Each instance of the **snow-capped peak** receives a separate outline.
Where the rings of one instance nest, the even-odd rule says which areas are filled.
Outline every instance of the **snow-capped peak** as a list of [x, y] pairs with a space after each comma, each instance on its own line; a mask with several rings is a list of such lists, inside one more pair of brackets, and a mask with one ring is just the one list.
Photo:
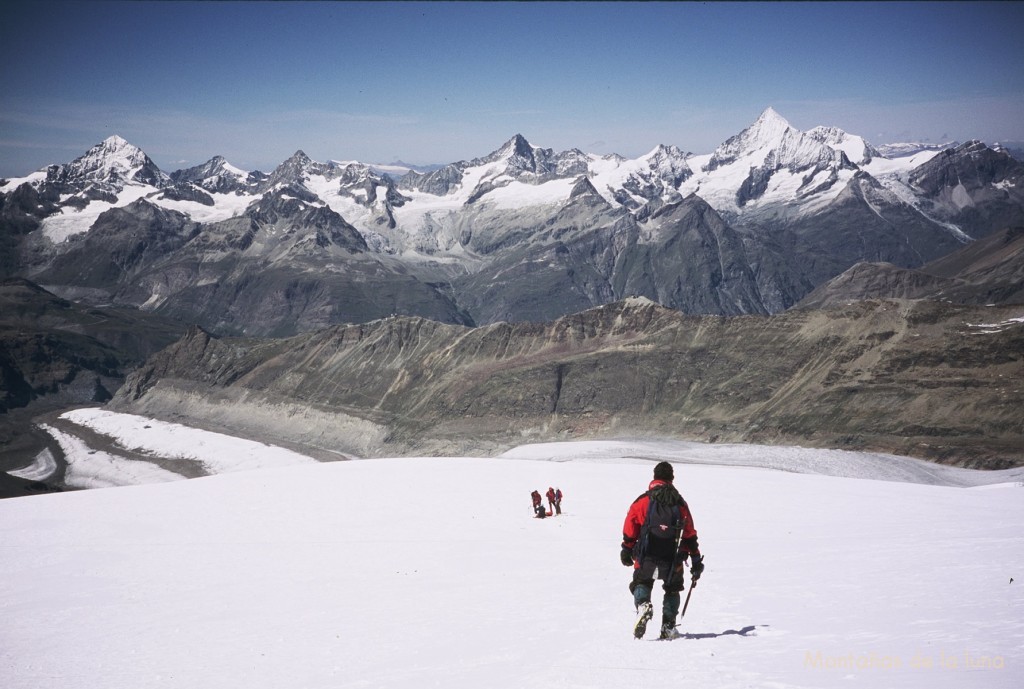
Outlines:
[[243, 190], [247, 187], [250, 173], [233, 166], [222, 155], [217, 155], [201, 165], [176, 171], [171, 174], [171, 179], [175, 184], [185, 182], [195, 184], [210, 192], [226, 193]]
[[318, 173], [320, 168], [326, 168], [326, 165], [314, 161], [300, 149], [278, 166], [262, 184], [260, 190], [262, 192], [280, 185], [296, 184], [304, 185], [308, 175]]
[[738, 134], [730, 138], [716, 149], [707, 164], [706, 169], [713, 170], [743, 157], [757, 156], [761, 159], [750, 163], [759, 165], [769, 151], [779, 148], [787, 135], [800, 134], [787, 121], [769, 106], [761, 114], [755, 122]]
[[101, 145], [111, 149], [117, 149], [127, 147], [135, 148], [126, 140], [119, 135], [115, 134], [106, 138]]
[[62, 182], [75, 183], [99, 183], [120, 186], [129, 181], [137, 181], [155, 185], [165, 183], [169, 179], [142, 150], [118, 135], [112, 135], [90, 149], [82, 156], [68, 164], [54, 167], [51, 174]]
[[94, 165], [98, 168], [104, 165], [112, 169], [119, 167], [123, 169], [132, 169], [144, 163], [146, 156], [143, 151], [118, 135], [112, 135], [99, 144], [91, 148], [86, 154], [75, 161], [83, 165]]
[[662, 179], [678, 178], [676, 184], [690, 175], [692, 171], [686, 160], [686, 155], [677, 146], [660, 144], [643, 158], [647, 161], [651, 170], [658, 174]]
[[295, 153], [282, 164], [285, 165], [306, 166], [313, 162], [311, 158], [300, 149], [297, 149]]
[[506, 143], [503, 149], [511, 149], [513, 153], [522, 154], [532, 152], [533, 148], [534, 148], [522, 134], [517, 133]]
[[492, 172], [520, 180], [527, 179], [534, 180], [556, 178], [562, 179], [573, 178], [588, 171], [589, 157], [578, 149], [573, 148], [556, 154], [553, 149], [534, 146], [522, 134], [516, 134], [498, 149], [487, 156], [470, 162], [467, 168], [494, 166]]
[[234, 177], [243, 179], [247, 177], [249, 173], [238, 168], [232, 165], [221, 155], [216, 155], [204, 164], [195, 168], [190, 168], [189, 171], [201, 172], [203, 178], [226, 174]]
[[793, 171], [804, 170], [814, 167], [821, 169], [829, 167], [852, 167], [842, 151], [834, 149], [791, 126], [787, 120], [769, 106], [752, 125], [717, 148], [704, 167], [705, 171], [712, 171], [740, 160], [745, 167], [787, 168]]
[[483, 158], [473, 162], [477, 164], [487, 164], [502, 161], [517, 162], [516, 167], [533, 167], [534, 153], [538, 149], [530, 144], [528, 140], [522, 135], [517, 133], [496, 150]]
[[770, 106], [763, 111], [754, 124], [749, 130], [754, 138], [759, 141], [772, 141], [776, 140], [789, 130], [793, 129], [789, 122]]
[[840, 128], [832, 126], [828, 127], [819, 126], [809, 130], [806, 134], [813, 139], [831, 147], [835, 150], [843, 152], [853, 162], [859, 165], [868, 164], [874, 157], [878, 157], [882, 154], [873, 146], [860, 136], [850, 134]]
[[121, 164], [129, 168], [144, 164], [147, 157], [143, 151], [118, 135], [112, 135], [99, 144], [91, 148], [80, 160], [102, 160], [113, 166]]
[[215, 155], [209, 162], [212, 168], [216, 170], [226, 172], [238, 176], [246, 176], [248, 173], [232, 165], [221, 155]]

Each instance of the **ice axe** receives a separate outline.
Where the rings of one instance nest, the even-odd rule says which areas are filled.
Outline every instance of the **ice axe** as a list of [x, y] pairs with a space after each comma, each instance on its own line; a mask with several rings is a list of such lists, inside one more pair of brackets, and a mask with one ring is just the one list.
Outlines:
[[685, 613], [688, 605], [693, 591], [696, 585], [696, 582], [692, 582], [685, 600], [684, 605], [682, 611], [680, 615], [680, 622], [685, 615]]
[[687, 594], [680, 617], [680, 622], [684, 616], [690, 600], [693, 591], [696, 586], [698, 580], [693, 580]]

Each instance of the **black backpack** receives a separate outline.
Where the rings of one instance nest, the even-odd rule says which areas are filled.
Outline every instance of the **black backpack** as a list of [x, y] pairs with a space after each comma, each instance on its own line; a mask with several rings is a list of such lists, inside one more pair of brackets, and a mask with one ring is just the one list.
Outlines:
[[678, 540], [684, 525], [679, 505], [672, 500], [659, 500], [660, 496], [653, 490], [646, 493], [649, 499], [649, 506], [646, 519], [642, 527], [638, 544], [638, 561], [642, 561], [648, 557], [670, 562], [675, 560], [678, 548]]

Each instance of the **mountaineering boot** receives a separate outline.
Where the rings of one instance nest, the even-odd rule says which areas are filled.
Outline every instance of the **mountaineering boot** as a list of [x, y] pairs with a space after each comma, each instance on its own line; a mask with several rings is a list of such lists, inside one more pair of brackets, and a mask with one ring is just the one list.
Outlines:
[[674, 621], [669, 621], [663, 620], [659, 637], [662, 640], [674, 639], [681, 636], [677, 630]]
[[637, 607], [637, 618], [634, 627], [634, 637], [638, 639], [643, 637], [646, 630], [647, 624], [653, 616], [653, 605], [648, 601], [640, 603]]

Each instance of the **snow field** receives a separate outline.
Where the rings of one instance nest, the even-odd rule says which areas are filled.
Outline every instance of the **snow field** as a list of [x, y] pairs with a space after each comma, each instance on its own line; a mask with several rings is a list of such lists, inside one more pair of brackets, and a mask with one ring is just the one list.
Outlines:
[[[178, 424], [159, 421], [136, 415], [115, 413], [99, 408], [81, 408], [64, 413], [60, 417], [77, 425], [86, 427], [115, 440], [118, 445], [134, 450], [171, 459], [191, 460], [199, 462], [208, 473], [213, 474], [276, 467], [315, 462], [312, 458], [286, 449], [219, 433], [205, 431]], [[65, 455], [72, 457], [81, 457], [81, 450], [65, 449]], [[125, 480], [120, 485], [144, 483], [149, 481]], [[131, 465], [146, 463], [124, 459]], [[53, 435], [53, 429], [45, 429]], [[173, 478], [181, 478], [171, 472]]]
[[[633, 608], [627, 586], [631, 572], [617, 562], [622, 521], [630, 502], [648, 486], [654, 458], [616, 457], [584, 445], [576, 459], [569, 444], [560, 444], [558, 457], [381, 459], [263, 469], [168, 483], [0, 500], [0, 683], [5, 687], [333, 687], [645, 687], [655, 684], [719, 687], [1017, 687], [1024, 659], [1024, 499], [1017, 483], [969, 489], [782, 472], [750, 467], [676, 464], [676, 483], [692, 508], [708, 566], [680, 629], [686, 637], [670, 642], [631, 638]], [[562, 517], [532, 519], [528, 492], [551, 485], [565, 492]]]
[[[60, 446], [66, 462], [64, 481], [70, 486], [77, 488], [98, 488], [162, 482], [183, 479], [182, 475], [163, 469], [153, 463], [134, 461], [119, 455], [97, 450], [93, 450], [77, 437], [44, 424], [41, 428], [51, 435]], [[56, 462], [51, 468], [47, 459], [50, 450], [44, 450], [37, 458], [33, 466], [41, 472], [49, 467], [48, 477], [57, 469]]]

